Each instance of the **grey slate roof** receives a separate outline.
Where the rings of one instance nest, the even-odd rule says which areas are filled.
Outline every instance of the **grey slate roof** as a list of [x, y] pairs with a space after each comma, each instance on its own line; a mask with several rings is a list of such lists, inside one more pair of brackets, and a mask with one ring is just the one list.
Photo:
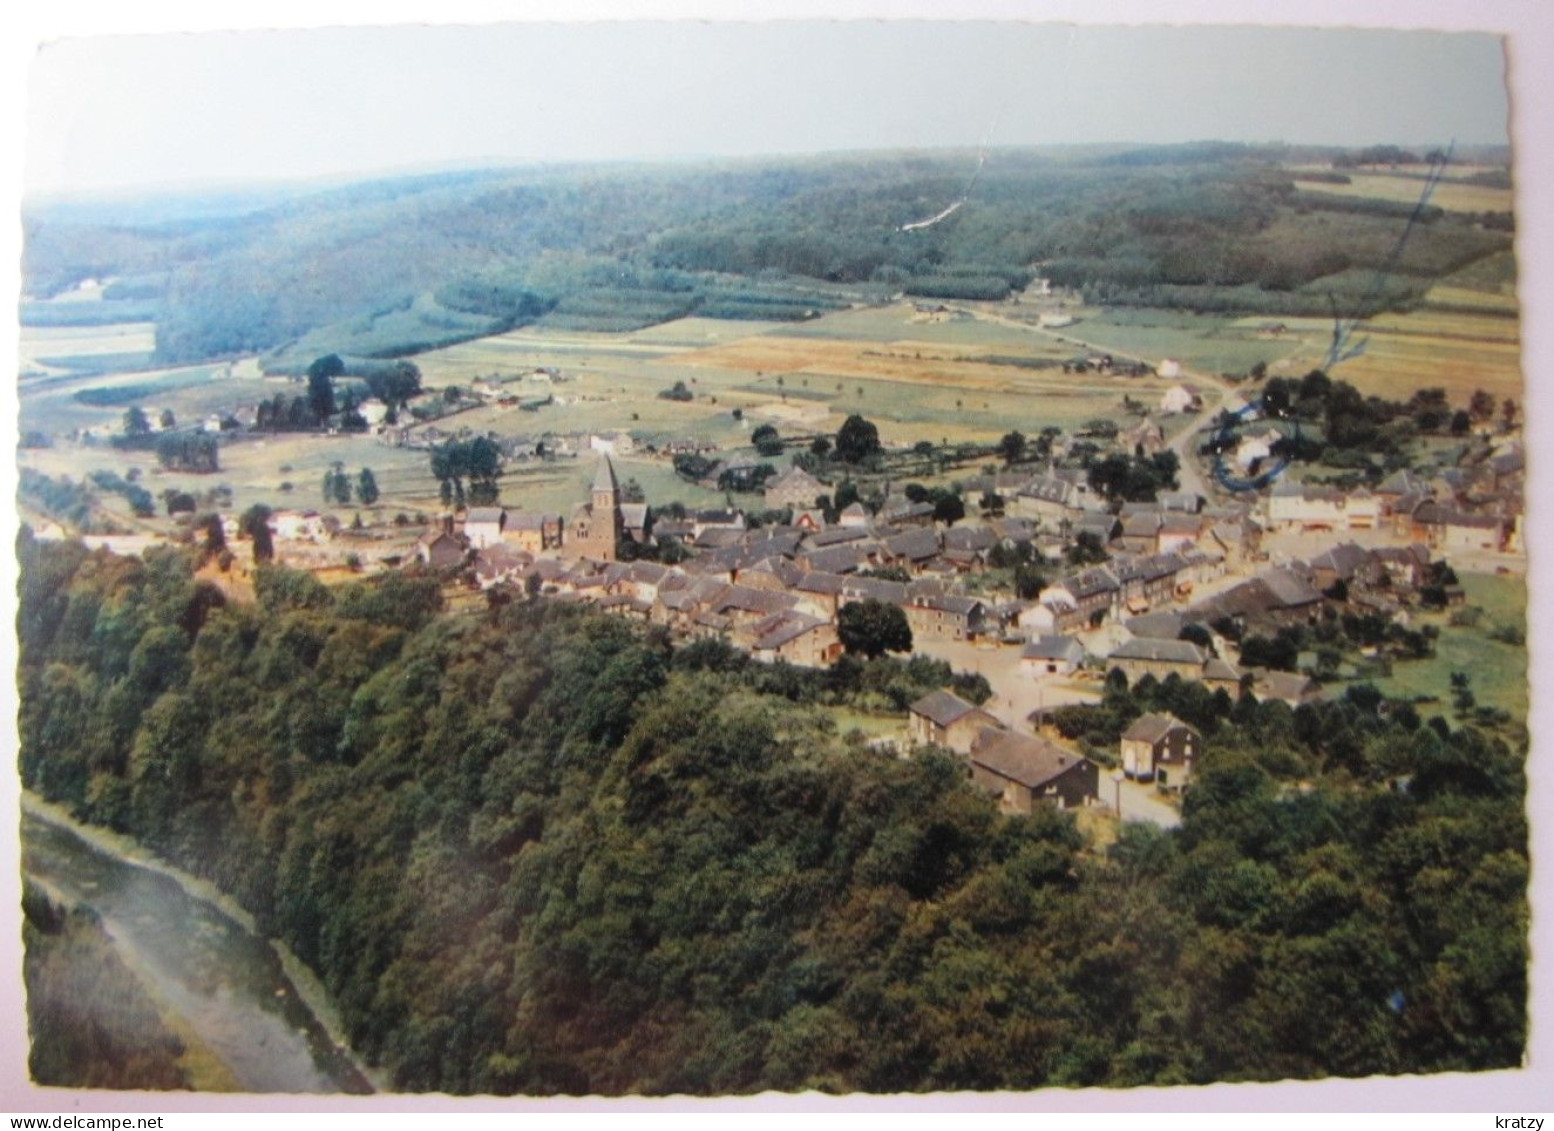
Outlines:
[[1021, 659], [1058, 660], [1079, 664], [1084, 658], [1084, 647], [1072, 637], [1043, 635], [1030, 642], [1022, 651]]
[[1202, 666], [1205, 657], [1198, 646], [1188, 641], [1136, 638], [1125, 642], [1111, 653], [1110, 659], [1187, 663]]
[[970, 757], [971, 761], [1000, 776], [1032, 789], [1039, 788], [1068, 772], [1085, 761], [1079, 754], [1065, 749], [1048, 740], [1011, 731], [988, 728], [981, 732], [973, 746]]
[[923, 716], [939, 726], [948, 727], [968, 713], [978, 710], [975, 706], [943, 688], [929, 693], [909, 706], [909, 712]]
[[1197, 736], [1196, 731], [1170, 714], [1149, 713], [1142, 716], [1133, 723], [1122, 733], [1121, 739], [1131, 741], [1142, 741], [1153, 744], [1164, 738], [1173, 728], [1182, 727]]

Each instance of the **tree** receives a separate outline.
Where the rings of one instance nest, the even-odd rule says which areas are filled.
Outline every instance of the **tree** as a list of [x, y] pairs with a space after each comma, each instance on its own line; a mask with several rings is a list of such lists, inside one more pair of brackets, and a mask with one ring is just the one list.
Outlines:
[[1079, 534], [1067, 553], [1067, 559], [1070, 565], [1080, 566], [1105, 562], [1109, 558], [1100, 536], [1087, 531]]
[[751, 437], [754, 445], [761, 456], [771, 457], [781, 455], [784, 449], [784, 444], [776, 427], [770, 424], [763, 424], [754, 430]]
[[1005, 434], [999, 442], [998, 448], [1006, 464], [1012, 464], [1016, 462], [1023, 456], [1027, 438], [1020, 432], [1016, 430]]
[[349, 476], [343, 471], [343, 463], [335, 461], [324, 477], [323, 492], [325, 503], [337, 503], [341, 505], [347, 505], [351, 502], [352, 486]]
[[835, 447], [838, 458], [850, 464], [858, 464], [879, 453], [881, 448], [877, 426], [854, 413], [848, 417], [837, 433]]
[[156, 452], [160, 465], [169, 470], [202, 473], [212, 473], [219, 470], [219, 445], [215, 435], [200, 433], [164, 433], [157, 438]]
[[254, 504], [247, 509], [240, 518], [239, 525], [240, 532], [253, 542], [253, 557], [256, 562], [268, 562], [274, 559], [274, 547], [269, 525], [271, 514], [270, 508], [262, 504]]
[[123, 423], [123, 429], [126, 435], [134, 437], [147, 435], [151, 430], [150, 423], [143, 409], [138, 406], [132, 406], [124, 412]]
[[[344, 370], [337, 355], [329, 355], [316, 361], [309, 367], [307, 405], [316, 424], [321, 424], [336, 412], [332, 377]], [[333, 359], [334, 365], [325, 364]]]
[[860, 602], [850, 602], [839, 610], [837, 620], [839, 637], [847, 652], [875, 658], [888, 651], [904, 653], [912, 651], [913, 637], [905, 612], [897, 605], [871, 599]]
[[965, 517], [965, 506], [960, 496], [950, 492], [946, 492], [934, 500], [934, 517], [936, 521], [951, 525]]
[[829, 454], [832, 448], [832, 443], [829, 437], [823, 436], [818, 436], [811, 442], [810, 449], [811, 453], [822, 460]]
[[1495, 413], [1495, 402], [1493, 396], [1483, 389], [1477, 389], [1471, 396], [1468, 410], [1473, 419], [1481, 422], [1488, 421]]
[[366, 506], [373, 506], [380, 497], [380, 491], [371, 468], [363, 468], [359, 473], [356, 490], [357, 496], [361, 503]]
[[330, 380], [340, 377], [346, 373], [343, 361], [337, 354], [332, 353], [316, 358], [308, 367], [307, 376], [310, 381], [320, 377]]

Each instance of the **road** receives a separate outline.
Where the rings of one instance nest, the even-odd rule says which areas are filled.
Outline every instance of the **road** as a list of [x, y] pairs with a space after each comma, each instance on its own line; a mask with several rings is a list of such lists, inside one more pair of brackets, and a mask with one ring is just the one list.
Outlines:
[[924, 642], [914, 644], [914, 651], [944, 660], [957, 670], [976, 672], [986, 677], [993, 691], [993, 697], [982, 707], [1010, 728], [1026, 732], [1030, 729], [1029, 716], [1034, 710], [1077, 703], [1096, 702], [1099, 698], [1099, 682], [1092, 691], [1066, 678], [1052, 677], [1037, 679], [1021, 668], [1020, 647], [1011, 645], [974, 644], [966, 642]]
[[[1184, 416], [1185, 424], [1167, 443], [1167, 448], [1177, 454], [1180, 467], [1178, 475], [1179, 489], [1212, 499], [1213, 494], [1196, 458], [1189, 450], [1193, 436], [1205, 420], [1212, 420], [1231, 395], [1231, 388], [1218, 376], [1183, 367], [1180, 379], [1198, 387], [1204, 394], [1204, 406], [1198, 413]], [[1162, 359], [1140, 356], [1116, 349], [1104, 343], [1085, 341], [988, 310], [959, 308], [962, 313], [966, 313], [977, 319], [1021, 330], [1088, 351], [1104, 350], [1121, 362], [1140, 362], [1155, 368]]]

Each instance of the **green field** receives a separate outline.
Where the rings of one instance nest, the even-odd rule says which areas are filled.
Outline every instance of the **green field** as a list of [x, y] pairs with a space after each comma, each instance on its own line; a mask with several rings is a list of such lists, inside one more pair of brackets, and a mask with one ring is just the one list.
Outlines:
[[1478, 704], [1507, 710], [1515, 720], [1526, 720], [1529, 700], [1526, 648], [1492, 639], [1487, 633], [1497, 624], [1526, 626], [1526, 586], [1523, 577], [1463, 573], [1459, 576], [1470, 604], [1485, 610], [1480, 623], [1474, 627], [1450, 627], [1444, 614], [1423, 617], [1420, 622], [1441, 625], [1435, 656], [1427, 660], [1394, 662], [1392, 676], [1376, 683], [1387, 695], [1400, 697], [1435, 696], [1438, 702], [1420, 704], [1421, 714], [1451, 714], [1451, 673], [1459, 671], [1468, 673]]
[[1056, 331], [1065, 337], [1094, 349], [1141, 357], [1153, 363], [1170, 357], [1193, 369], [1215, 373], [1243, 374], [1260, 361], [1272, 366], [1301, 346], [1299, 331], [1277, 338], [1260, 337], [1256, 328], [1264, 323], [1281, 322], [1294, 329], [1293, 320], [1280, 318], [1243, 319], [1146, 308], [1116, 308], [1090, 312], [1073, 325]]
[[[181, 424], [196, 421], [213, 412], [231, 412], [236, 406], [272, 396], [278, 387], [260, 380], [227, 377], [224, 365], [203, 365], [186, 368], [39, 380], [22, 385], [18, 423], [22, 430], [35, 429], [58, 435], [103, 424], [117, 424], [131, 405], [138, 405], [152, 415], [169, 408]], [[124, 390], [124, 395], [111, 398], [118, 403], [107, 405], [84, 404], [74, 394], [86, 389]]]

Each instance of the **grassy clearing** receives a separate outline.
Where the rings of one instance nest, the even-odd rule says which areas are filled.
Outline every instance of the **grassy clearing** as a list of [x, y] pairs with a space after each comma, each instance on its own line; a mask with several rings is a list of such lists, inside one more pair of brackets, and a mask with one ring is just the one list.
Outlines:
[[1420, 704], [1421, 714], [1451, 714], [1451, 673], [1468, 672], [1477, 703], [1506, 710], [1517, 720], [1526, 720], [1529, 699], [1526, 647], [1491, 639], [1489, 632], [1495, 625], [1526, 625], [1526, 588], [1524, 578], [1466, 573], [1459, 575], [1470, 605], [1484, 609], [1480, 623], [1473, 627], [1451, 627], [1445, 615], [1432, 615], [1424, 620], [1442, 626], [1434, 657], [1426, 660], [1394, 663], [1392, 676], [1376, 682], [1385, 693], [1394, 696], [1435, 696], [1437, 702]]
[[825, 707], [825, 711], [835, 723], [839, 734], [845, 735], [854, 730], [862, 732], [868, 739], [891, 738], [904, 741], [906, 737], [906, 720], [904, 716], [893, 714], [877, 714], [861, 711], [851, 707]]

